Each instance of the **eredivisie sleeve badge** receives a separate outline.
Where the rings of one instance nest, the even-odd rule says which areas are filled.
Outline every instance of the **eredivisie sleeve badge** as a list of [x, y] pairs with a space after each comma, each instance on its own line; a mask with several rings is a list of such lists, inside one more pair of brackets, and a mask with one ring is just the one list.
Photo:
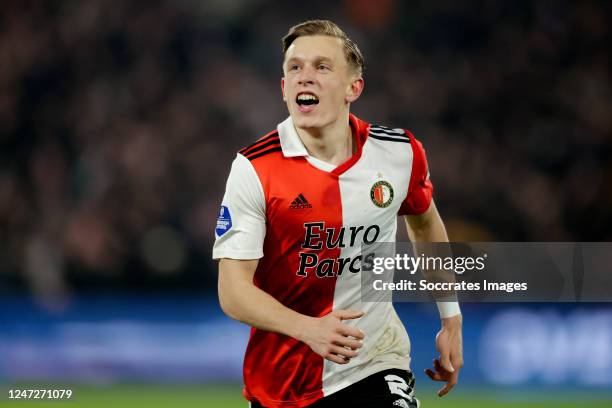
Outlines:
[[384, 208], [388, 207], [392, 203], [394, 196], [394, 192], [391, 184], [386, 181], [381, 180], [375, 183], [372, 187], [370, 192], [370, 196], [372, 201], [377, 207]]

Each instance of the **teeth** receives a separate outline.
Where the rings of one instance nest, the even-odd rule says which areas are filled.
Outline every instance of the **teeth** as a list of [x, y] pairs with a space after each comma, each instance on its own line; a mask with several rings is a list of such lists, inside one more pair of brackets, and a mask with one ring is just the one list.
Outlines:
[[310, 100], [317, 100], [317, 99], [314, 95], [308, 94], [302, 94], [298, 96], [298, 100], [305, 100], [303, 101]]

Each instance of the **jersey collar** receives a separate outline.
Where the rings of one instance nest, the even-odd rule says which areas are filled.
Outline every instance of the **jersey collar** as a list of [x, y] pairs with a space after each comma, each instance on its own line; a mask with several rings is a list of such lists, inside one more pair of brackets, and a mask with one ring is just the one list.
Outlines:
[[[280, 142], [283, 154], [286, 157], [292, 157], [309, 156], [308, 152], [300, 138], [297, 132], [290, 116], [277, 126]], [[358, 156], [360, 156], [362, 147], [367, 137], [369, 125], [352, 114], [349, 114], [349, 122], [353, 130], [357, 135], [356, 139], [358, 147]]]
[[283, 154], [286, 157], [290, 157], [309, 156], [308, 152], [302, 142], [296, 130], [291, 117], [289, 117], [278, 125], [277, 128]]

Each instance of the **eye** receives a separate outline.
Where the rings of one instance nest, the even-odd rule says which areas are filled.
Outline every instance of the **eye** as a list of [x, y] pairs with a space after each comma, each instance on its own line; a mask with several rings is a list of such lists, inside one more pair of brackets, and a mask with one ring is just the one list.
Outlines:
[[299, 66], [295, 64], [291, 65], [290, 64], [289, 69], [290, 71], [294, 71], [299, 69]]
[[319, 70], [329, 70], [329, 67], [327, 65], [321, 64], [318, 67]]

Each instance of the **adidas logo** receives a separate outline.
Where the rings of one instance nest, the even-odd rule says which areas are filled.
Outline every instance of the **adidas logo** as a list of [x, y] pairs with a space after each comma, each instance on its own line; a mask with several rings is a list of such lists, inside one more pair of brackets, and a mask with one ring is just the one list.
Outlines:
[[295, 199], [294, 199], [289, 207], [291, 209], [299, 209], [312, 208], [312, 206], [306, 199], [301, 192]]

